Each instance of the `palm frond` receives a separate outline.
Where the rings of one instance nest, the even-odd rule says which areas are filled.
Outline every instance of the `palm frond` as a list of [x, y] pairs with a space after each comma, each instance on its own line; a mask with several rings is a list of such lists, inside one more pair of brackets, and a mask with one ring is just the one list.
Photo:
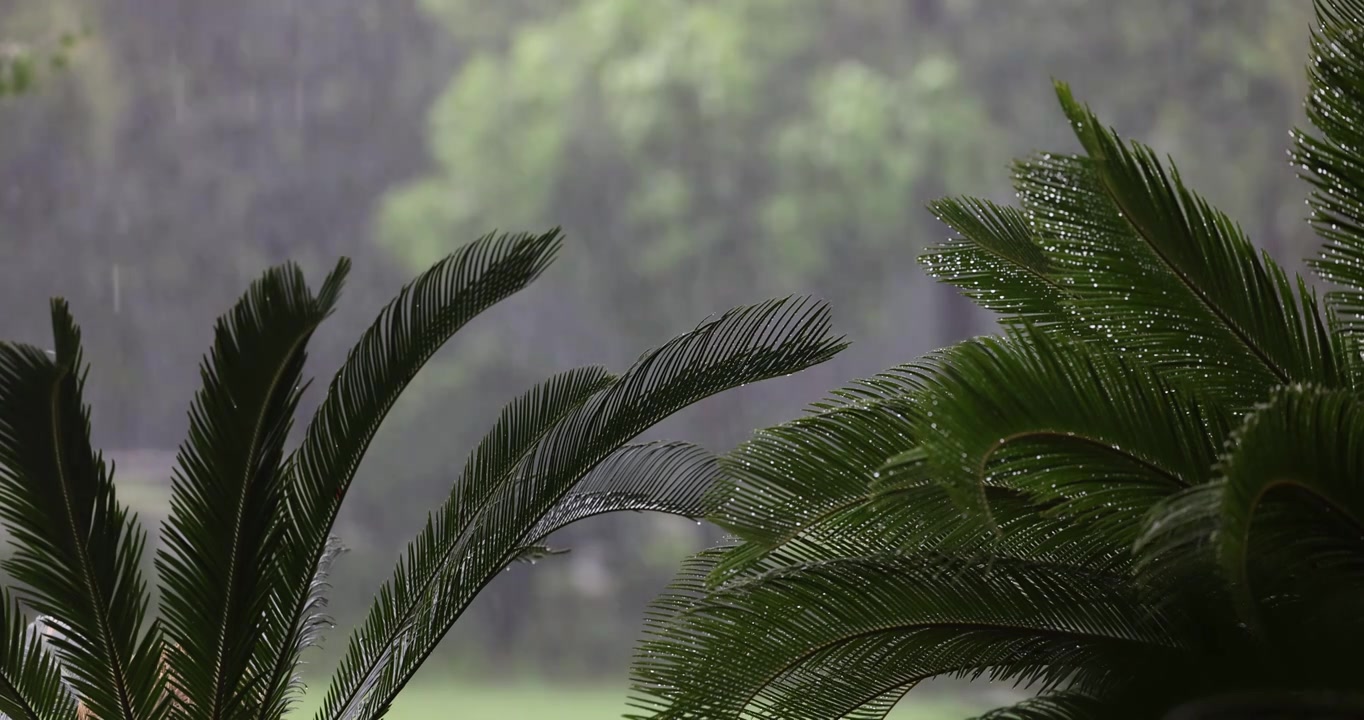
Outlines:
[[307, 341], [330, 312], [349, 265], [343, 259], [314, 298], [296, 265], [268, 270], [215, 326], [215, 342], [201, 369], [203, 384], [191, 409], [189, 437], [180, 449], [172, 488], [171, 513], [163, 528], [163, 544], [156, 560], [163, 584], [162, 611], [171, 645], [168, 662], [177, 691], [187, 697], [199, 718], [235, 718], [259, 705], [263, 690], [260, 663], [266, 648], [280, 641], [283, 628], [271, 623], [284, 516], [284, 445], [301, 389]]
[[1206, 479], [1230, 424], [1224, 412], [1116, 354], [1026, 329], [1001, 338], [981, 338], [956, 345], [935, 360], [938, 370], [921, 395], [921, 403], [935, 410], [923, 412], [916, 434], [930, 466], [930, 473], [969, 507], [991, 512], [983, 490], [986, 480], [1024, 492], [1040, 503], [1057, 503], [1049, 512], [1074, 521], [1088, 521], [1094, 530], [1110, 529], [1115, 545], [1131, 545], [1141, 516], [1163, 497]]
[[[149, 595], [139, 567], [146, 536], [116, 496], [111, 471], [91, 445], [89, 413], [82, 399], [86, 374], [79, 331], [64, 300], [53, 300], [52, 315], [55, 349], [54, 357], [32, 347], [0, 343], [0, 516], [14, 537], [15, 551], [4, 567], [22, 586], [21, 594], [26, 603], [40, 613], [57, 616], [76, 630], [55, 648], [71, 672], [72, 682], [86, 704], [101, 717], [131, 720], [154, 716], [158, 633], [143, 631]], [[8, 648], [26, 653], [13, 661], [30, 667], [31, 674], [15, 677], [28, 685], [25, 692], [48, 691], [45, 667], [10, 633]], [[39, 695], [27, 698], [46, 714], [65, 710], [65, 701]]]
[[1239, 409], [1247, 408], [1277, 384], [1313, 380], [1339, 386], [1347, 380], [1340, 348], [1322, 321], [1316, 299], [1299, 280], [1296, 286], [1275, 262], [1259, 254], [1237, 226], [1185, 186], [1176, 171], [1167, 171], [1148, 148], [1132, 142], [1129, 147], [1072, 97], [1066, 85], [1058, 85], [1058, 95], [1088, 157], [1045, 155], [1017, 166], [1016, 183], [1021, 198], [1050, 254], [1056, 278], [1078, 297], [1072, 304], [1092, 331], [1141, 361], [1186, 378]]
[[[760, 432], [720, 460], [727, 478], [726, 502], [710, 519], [745, 542], [716, 567], [717, 579], [737, 573], [779, 547], [803, 544], [803, 536], [815, 526], [839, 524], [837, 534], [850, 538], [867, 536], [848, 532], [845, 524], [837, 521], [867, 503], [874, 471], [890, 457], [913, 445], [915, 407], [907, 396], [836, 406]], [[872, 538], [883, 537], [878, 533], [869, 533]]]
[[1141, 664], [1178, 658], [1177, 649], [1162, 631], [1162, 622], [1131, 601], [1131, 591], [1120, 577], [1037, 562], [996, 562], [992, 564], [912, 555], [844, 559], [785, 568], [707, 593], [704, 585], [714, 553], [693, 564], [654, 608], [635, 668], [636, 706], [659, 718], [828, 718], [851, 712], [899, 686], [942, 674], [1010, 678], [1051, 688], [1065, 681], [1077, 687], [1102, 687], [1121, 682]]
[[1307, 116], [1317, 133], [1296, 132], [1293, 160], [1313, 188], [1309, 201], [1312, 225], [1325, 242], [1321, 254], [1310, 263], [1320, 276], [1343, 287], [1327, 295], [1327, 304], [1338, 314], [1343, 328], [1357, 345], [1364, 333], [1364, 136], [1357, 122], [1364, 112], [1364, 6], [1355, 0], [1317, 0], [1317, 26], [1311, 34], [1311, 58], [1307, 71], [1311, 89], [1306, 102]]
[[43, 645], [42, 638], [26, 620], [18, 602], [6, 588], [0, 591], [0, 630], [5, 634], [0, 641], [0, 713], [14, 720], [74, 720], [77, 716], [77, 699], [63, 679], [60, 666]]
[[718, 499], [715, 489], [722, 476], [718, 458], [704, 448], [684, 442], [656, 442], [624, 446], [605, 459], [590, 472], [525, 534], [529, 543], [538, 543], [553, 533], [569, 525], [594, 516], [620, 511], [655, 512], [697, 519], [711, 515]]
[[[1364, 639], [1356, 616], [1364, 599], [1364, 463], [1364, 407], [1352, 393], [1307, 387], [1280, 389], [1263, 407], [1247, 417], [1222, 465], [1215, 521], [1215, 547], [1224, 575], [1250, 622], [1268, 619], [1279, 653], [1289, 644], [1322, 658]], [[1310, 597], [1310, 612], [1299, 604]]]
[[[759, 433], [724, 459], [731, 495], [714, 520], [745, 541], [718, 564], [715, 583], [739, 572], [777, 550], [787, 559], [811, 560], [922, 547], [985, 550], [984, 523], [971, 521], [987, 511], [1007, 534], [990, 551], [1009, 557], [1035, 557], [1080, 564], [1111, 563], [1134, 542], [1141, 517], [1158, 501], [1185, 486], [1206, 480], [1231, 421], [1153, 374], [1085, 346], [1023, 332], [1008, 340], [979, 339], [959, 345], [900, 371], [914, 382], [897, 386], [900, 394], [852, 403], [826, 403], [826, 410]], [[946, 504], [935, 482], [980, 514], [964, 516]]]
[[318, 717], [349, 718], [360, 711], [375, 682], [434, 591], [442, 568], [455, 560], [456, 553], [479, 509], [483, 507], [498, 487], [507, 482], [523, 459], [562, 419], [615, 379], [601, 367], [585, 367], [554, 375], [505, 406], [495, 424], [472, 453], [446, 501], [409, 546], [392, 579], [382, 587], [364, 623], [354, 635], [319, 710]]
[[890, 369], [872, 376], [858, 379], [843, 387], [833, 390], [829, 397], [812, 403], [808, 410], [809, 414], [817, 414], [843, 407], [865, 404], [876, 405], [904, 397], [921, 386], [921, 382], [924, 375], [922, 366], [914, 363], [908, 363]]
[[308, 427], [299, 450], [291, 459], [286, 493], [290, 517], [287, 562], [274, 594], [290, 639], [274, 648], [274, 657], [268, 661], [266, 700], [261, 707], [261, 719], [276, 716], [288, 702], [287, 677], [307, 644], [305, 627], [316, 624], [306, 609], [308, 591], [341, 504], [368, 447], [390, 409], [427, 361], [463, 326], [486, 309], [527, 286], [547, 268], [560, 246], [562, 233], [557, 228], [541, 234], [486, 235], [437, 263], [405, 287], [380, 313], [349, 354]]
[[935, 247], [920, 258], [930, 276], [957, 287], [983, 308], [998, 313], [1005, 324], [1024, 324], [1035, 327], [1057, 326], [1070, 332], [1081, 329], [1073, 306], [1074, 294], [1056, 278], [1046, 249], [1038, 242], [1027, 214], [1021, 210], [981, 200], [967, 198], [939, 200], [930, 207], [935, 216], [955, 230], [960, 236]]
[[364, 694], [363, 709], [352, 715], [343, 712], [373, 675], [374, 661], [347, 665], [335, 679], [320, 718], [378, 718], [478, 592], [512, 560], [527, 542], [527, 535], [580, 482], [634, 437], [685, 406], [732, 387], [792, 373], [827, 359], [844, 347], [840, 339], [828, 337], [829, 313], [823, 304], [787, 299], [734, 309], [644, 355], [626, 372], [583, 405], [573, 409], [529, 452], [511, 477], [492, 494], [461, 541], [456, 556], [441, 567], [437, 584], [426, 598], [419, 618], [390, 640], [368, 637], [368, 627], [361, 629], [354, 646], [368, 648], [368, 655], [384, 657], [382, 672]]

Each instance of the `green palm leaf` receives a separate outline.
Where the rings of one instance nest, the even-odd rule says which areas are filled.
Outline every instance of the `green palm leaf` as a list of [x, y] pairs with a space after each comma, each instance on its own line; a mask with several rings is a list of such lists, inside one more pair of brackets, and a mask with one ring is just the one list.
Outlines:
[[1071, 304], [1075, 298], [1072, 292], [1057, 279], [1047, 252], [1037, 240], [1027, 214], [1019, 209], [1000, 206], [986, 201], [968, 198], [941, 200], [930, 206], [936, 217], [958, 232], [960, 236], [935, 247], [920, 258], [929, 276], [956, 286], [983, 308], [999, 313], [1005, 324], [1025, 324], [1035, 327], [1058, 326], [1068, 331], [1078, 330], [1077, 314]]
[[722, 476], [718, 458], [703, 448], [689, 443], [669, 442], [626, 445], [607, 458], [587, 475], [526, 533], [526, 542], [538, 543], [551, 534], [569, 525], [594, 516], [619, 511], [656, 512], [692, 518], [706, 517], [715, 511], [718, 496], [715, 490]]
[[1215, 515], [1215, 547], [1225, 577], [1251, 623], [1267, 614], [1278, 653], [1292, 646], [1309, 656], [1298, 661], [1318, 665], [1321, 658], [1340, 655], [1364, 639], [1350, 631], [1364, 597], [1364, 464], [1364, 408], [1352, 393], [1294, 386], [1279, 391], [1238, 430], [1235, 446], [1222, 463]]
[[1308, 118], [1316, 129], [1316, 135], [1297, 131], [1293, 160], [1314, 189], [1309, 200], [1312, 224], [1325, 243], [1321, 256], [1311, 262], [1321, 276], [1344, 287], [1328, 295], [1328, 302], [1341, 318], [1343, 327], [1357, 342], [1364, 329], [1364, 135], [1357, 121], [1364, 113], [1364, 46], [1360, 41], [1360, 28], [1364, 26], [1364, 5], [1354, 0], [1321, 0], [1316, 3], [1318, 24], [1311, 36], [1312, 61], [1307, 68], [1311, 87], [1306, 104]]
[[72, 720], [77, 717], [76, 699], [64, 682], [57, 662], [45, 649], [39, 636], [25, 620], [21, 607], [7, 589], [0, 592], [0, 627], [5, 635], [0, 640], [0, 713], [16, 720]]
[[[346, 664], [334, 680], [320, 718], [378, 718], [474, 597], [531, 539], [526, 536], [587, 476], [634, 437], [683, 407], [731, 387], [787, 374], [826, 360], [843, 347], [841, 340], [828, 337], [829, 315], [824, 305], [802, 301], [781, 300], [733, 310], [643, 356], [634, 366], [587, 402], [571, 410], [528, 453], [512, 475], [488, 498], [460, 543], [456, 557], [444, 564], [418, 618], [402, 625], [389, 643], [367, 638], [369, 627], [362, 628], [353, 645], [372, 660]], [[642, 483], [630, 491], [648, 488]]]
[[914, 408], [907, 394], [886, 395], [878, 400], [826, 405], [826, 409], [761, 432], [721, 460], [727, 477], [725, 503], [710, 519], [746, 542], [732, 551], [716, 569], [716, 579], [734, 574], [782, 546], [789, 552], [802, 545], [819, 546], [818, 538], [805, 538], [808, 532], [823, 525], [837, 526], [836, 536], [882, 538], [879, 532], [850, 534], [839, 518], [850, 517], [870, 500], [871, 471], [912, 444]]
[[317, 616], [308, 609], [309, 592], [339, 508], [364, 455], [387, 413], [422, 367], [461, 327], [492, 305], [522, 289], [538, 277], [554, 258], [562, 240], [558, 228], [538, 235], [486, 235], [439, 262], [408, 285], [383, 310], [354, 347], [333, 380], [291, 463], [287, 492], [290, 522], [285, 567], [275, 592], [289, 640], [275, 648], [266, 671], [269, 684], [259, 718], [277, 716], [290, 702], [290, 670], [312, 638], [305, 628], [317, 626]]
[[963, 563], [922, 556], [888, 556], [806, 564], [761, 575], [705, 596], [706, 561], [697, 562], [655, 607], [649, 633], [636, 664], [637, 706], [651, 711], [656, 718], [823, 718], [843, 716], [899, 687], [942, 674], [984, 674], [1054, 686], [1064, 681], [1099, 688], [1122, 681], [1141, 663], [1179, 659], [1173, 641], [1164, 634], [1161, 622], [1130, 601], [1131, 592], [1118, 577], [1036, 562]]
[[408, 548], [392, 579], [382, 587], [365, 621], [352, 639], [317, 716], [343, 718], [358, 713], [392, 652], [424, 608], [437, 583], [441, 569], [455, 560], [455, 555], [477, 513], [499, 486], [506, 483], [522, 460], [556, 424], [614, 379], [601, 367], [584, 367], [555, 375], [506, 405], [493, 427], [471, 455], [445, 503], [430, 519]]
[[167, 633], [173, 641], [168, 660], [174, 682], [192, 704], [197, 718], [238, 718], [253, 712], [263, 692], [260, 662], [268, 647], [281, 641], [282, 628], [270, 623], [282, 533], [284, 505], [284, 445], [301, 389], [306, 343], [331, 310], [349, 264], [342, 260], [314, 298], [297, 266], [270, 269], [217, 324], [214, 344], [202, 367], [203, 385], [191, 409], [189, 438], [180, 448], [172, 491], [171, 514], [163, 529], [164, 546], [156, 557], [164, 588], [162, 605]]
[[[56, 300], [51, 304], [55, 349], [53, 358], [32, 347], [0, 343], [0, 514], [15, 540], [15, 555], [5, 562], [5, 569], [24, 586], [20, 595], [36, 611], [58, 617], [75, 631], [55, 646], [71, 674], [73, 685], [87, 705], [101, 717], [129, 720], [153, 716], [157, 692], [156, 665], [159, 639], [156, 631], [143, 631], [149, 594], [138, 568], [146, 536], [116, 497], [110, 471], [91, 445], [88, 409], [82, 399], [85, 375], [79, 331], [64, 301]], [[14, 677], [15, 692], [24, 691], [26, 703], [47, 716], [65, 712], [66, 702], [50, 695], [48, 667], [27, 644], [16, 640], [11, 619], [3, 624], [9, 633], [7, 647], [18, 654], [9, 662], [26, 669]]]
[[[1356, 398], [1346, 392], [1304, 387], [1279, 389], [1270, 401], [1248, 416], [1220, 466], [1218, 480], [1173, 497], [1152, 512], [1137, 548], [1141, 561], [1139, 571], [1153, 598], [1195, 609], [1208, 619], [1203, 633], [1226, 636], [1217, 643], [1226, 645], [1253, 628], [1253, 651], [1282, 677], [1298, 677], [1316, 684], [1340, 671], [1335, 659], [1361, 642], [1354, 619], [1364, 598], [1364, 553], [1357, 474], [1364, 460], [1356, 441], [1361, 415]], [[1229, 611], [1241, 630], [1227, 628]]]
[[1231, 424], [1225, 412], [1120, 356], [1030, 331], [1019, 331], [1002, 338], [983, 338], [959, 344], [933, 360], [938, 369], [921, 394], [921, 405], [937, 408], [937, 413], [923, 412], [916, 432], [933, 476], [971, 508], [990, 514], [984, 492], [985, 480], [1022, 491], [1040, 503], [1057, 503], [1050, 511], [1071, 521], [1105, 522], [1116, 545], [1131, 545], [1141, 518], [1159, 499], [1206, 479]]
[[1129, 147], [1072, 97], [1067, 86], [1058, 85], [1058, 96], [1089, 157], [1045, 155], [1017, 167], [1016, 184], [1022, 200], [1051, 256], [1057, 280], [1077, 295], [1074, 305], [1090, 329], [1143, 361], [1190, 379], [1240, 408], [1247, 408], [1278, 383], [1313, 380], [1339, 386], [1345, 379], [1341, 350], [1322, 322], [1315, 298], [1299, 280], [1296, 287], [1278, 265], [1258, 253], [1236, 225], [1183, 185], [1177, 172], [1167, 171], [1149, 149], [1133, 142]]
[[782, 557], [810, 560], [922, 547], [984, 550], [987, 543], [979, 524], [953, 510], [937, 483], [980, 512], [989, 511], [1006, 534], [990, 551], [1013, 557], [1035, 557], [1084, 564], [1109, 564], [1128, 553], [1143, 514], [1163, 498], [1208, 476], [1230, 422], [1160, 379], [1113, 356], [1024, 333], [1009, 341], [975, 340], [894, 372], [897, 384], [883, 379], [879, 397], [823, 404], [826, 410], [762, 432], [725, 458], [730, 498], [714, 520], [744, 540], [718, 564], [713, 582], [734, 575], [779, 549]]

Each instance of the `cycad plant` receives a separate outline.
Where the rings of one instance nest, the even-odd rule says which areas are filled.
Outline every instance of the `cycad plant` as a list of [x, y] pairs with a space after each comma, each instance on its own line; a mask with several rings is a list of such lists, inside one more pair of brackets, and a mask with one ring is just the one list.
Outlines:
[[635, 668], [637, 718], [878, 719], [919, 682], [942, 676], [987, 677], [1026, 685], [1035, 697], [985, 716], [1002, 719], [1133, 718], [1364, 718], [1364, 352], [1364, 1], [1318, 0], [1307, 107], [1313, 131], [1296, 134], [1293, 159], [1311, 185], [1311, 223], [1326, 243], [1311, 267], [1335, 288], [1323, 297], [1254, 248], [1236, 224], [1197, 195], [1147, 147], [1123, 141], [1059, 84], [1057, 95], [1084, 153], [1036, 155], [1015, 164], [1016, 208], [973, 199], [941, 201], [932, 208], [957, 236], [924, 256], [929, 272], [1000, 315], [1002, 334], [973, 339], [839, 390], [800, 419], [762, 431], [722, 461], [726, 499], [714, 519], [736, 537], [695, 557], [654, 608]]
[[[165, 718], [278, 720], [300, 694], [299, 657], [329, 625], [324, 609], [325, 575], [339, 547], [331, 532], [339, 507], [385, 415], [428, 358], [469, 319], [536, 279], [555, 255], [561, 237], [556, 230], [541, 235], [488, 236], [461, 249], [408, 284], [365, 332], [331, 383], [295, 448], [288, 447], [292, 419], [304, 388], [305, 346], [337, 301], [348, 265], [343, 260], [314, 294], [294, 265], [267, 271], [217, 324], [173, 480], [171, 507], [154, 560], [162, 598], [154, 618], [140, 564], [147, 535], [117, 497], [112, 470], [91, 446], [80, 333], [63, 301], [52, 302], [53, 350], [0, 343], [0, 516], [12, 537], [13, 553], [3, 566], [16, 585], [0, 602], [0, 713], [22, 720], [160, 720]], [[642, 431], [697, 400], [737, 385], [791, 373], [828, 358], [843, 345], [828, 335], [828, 311], [818, 303], [788, 298], [728, 312], [646, 354], [619, 376], [592, 366], [555, 375], [508, 404], [455, 480], [449, 499], [430, 516], [353, 637], [316, 716], [318, 720], [379, 719], [477, 593], [511, 563], [544, 552], [543, 538], [578, 519], [616, 510], [651, 510], [694, 516], [706, 514], [707, 489], [718, 474], [715, 457], [687, 443], [629, 444]], [[33, 613], [53, 619], [50, 644], [26, 628]]]

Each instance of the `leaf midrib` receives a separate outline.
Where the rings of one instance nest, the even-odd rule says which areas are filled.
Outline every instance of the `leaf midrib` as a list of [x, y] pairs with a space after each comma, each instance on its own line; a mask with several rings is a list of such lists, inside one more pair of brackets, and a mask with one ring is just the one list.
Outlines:
[[262, 435], [272, 398], [276, 396], [286, 370], [296, 357], [317, 326], [318, 320], [309, 322], [293, 343], [276, 370], [265, 395], [251, 435], [251, 443], [244, 469], [245, 475], [234, 518], [225, 603], [214, 655], [213, 696], [209, 717], [220, 718], [224, 711], [228, 682], [224, 675], [225, 658], [229, 628], [226, 619], [231, 616], [236, 596], [234, 590], [240, 576], [242, 521], [245, 512], [246, 500], [249, 494], [252, 469], [256, 468], [263, 443]]
[[[1223, 325], [1225, 329], [1268, 369], [1280, 383], [1289, 383], [1292, 377], [1247, 333], [1218, 305], [1180, 268], [1163, 252], [1153, 238], [1149, 229], [1137, 222], [1136, 217], [1117, 191], [1107, 173], [1099, 172], [1098, 176], [1105, 193], [1113, 202], [1136, 235], [1171, 273], [1195, 298], [1208, 311]], [[1111, 162], [1102, 149], [1097, 160], [1102, 163]]]
[[107, 607], [104, 602], [85, 544], [80, 536], [80, 529], [72, 503], [72, 490], [68, 470], [63, 459], [64, 451], [61, 429], [62, 410], [61, 403], [62, 384], [72, 376], [73, 368], [66, 366], [60, 368], [49, 394], [51, 406], [51, 430], [56, 473], [72, 547], [96, 622], [98, 640], [106, 655], [118, 702], [118, 709], [124, 719], [132, 720], [135, 716], [128, 690], [127, 670], [114, 642]]

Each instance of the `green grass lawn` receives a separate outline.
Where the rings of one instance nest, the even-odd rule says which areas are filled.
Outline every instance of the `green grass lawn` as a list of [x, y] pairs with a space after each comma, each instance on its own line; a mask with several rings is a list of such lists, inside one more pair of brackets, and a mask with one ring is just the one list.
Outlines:
[[[625, 693], [619, 690], [566, 686], [482, 686], [462, 684], [443, 685], [435, 682], [427, 681], [407, 687], [387, 717], [391, 720], [539, 720], [609, 720], [620, 718], [626, 710]], [[889, 716], [889, 720], [960, 720], [981, 709], [931, 695], [923, 699], [909, 700]], [[291, 720], [307, 720], [319, 699], [321, 690], [313, 694], [290, 716]]]

